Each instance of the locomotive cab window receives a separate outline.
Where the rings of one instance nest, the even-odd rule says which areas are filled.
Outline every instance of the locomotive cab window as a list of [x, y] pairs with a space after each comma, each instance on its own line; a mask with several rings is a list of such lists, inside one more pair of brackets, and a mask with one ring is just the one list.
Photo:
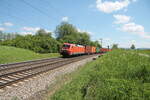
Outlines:
[[70, 45], [63, 45], [64, 48], [70, 48]]

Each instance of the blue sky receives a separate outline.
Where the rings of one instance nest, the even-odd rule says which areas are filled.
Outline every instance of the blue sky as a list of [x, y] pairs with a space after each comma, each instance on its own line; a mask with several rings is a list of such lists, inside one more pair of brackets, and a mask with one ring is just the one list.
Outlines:
[[72, 24], [76, 26], [79, 31], [84, 31], [89, 32], [92, 40], [96, 40], [103, 39], [103, 46], [111, 45], [116, 42], [121, 47], [130, 47], [131, 44], [135, 44], [136, 47], [150, 47], [150, 24], [149, 20], [150, 16], [150, 0], [0, 0], [0, 30], [7, 32], [18, 32], [21, 34], [34, 34], [38, 29], [43, 28], [49, 31], [54, 31], [57, 25], [58, 25], [63, 21], [67, 21]]

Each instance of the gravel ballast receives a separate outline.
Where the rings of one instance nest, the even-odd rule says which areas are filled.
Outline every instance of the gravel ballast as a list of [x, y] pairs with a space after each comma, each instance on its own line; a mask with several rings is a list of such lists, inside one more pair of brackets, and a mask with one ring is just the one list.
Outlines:
[[10, 86], [6, 88], [4, 89], [6, 90], [0, 90], [0, 100], [28, 100], [28, 98], [34, 95], [38, 94], [38, 92], [43, 90], [47, 89], [47, 87], [54, 83], [56, 81], [56, 77], [58, 77], [72, 72], [76, 70], [80, 67], [84, 65], [84, 64], [93, 60], [93, 58], [95, 58], [98, 56], [92, 56], [94, 57], [87, 58], [77, 62], [72, 63], [56, 69], [42, 74], [24, 81], [13, 85], [14, 86]]

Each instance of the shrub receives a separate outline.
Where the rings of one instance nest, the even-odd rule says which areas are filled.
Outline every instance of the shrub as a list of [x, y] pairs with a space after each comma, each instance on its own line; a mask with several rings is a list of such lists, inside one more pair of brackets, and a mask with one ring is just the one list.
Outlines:
[[38, 53], [55, 53], [59, 51], [59, 49], [60, 43], [58, 41], [51, 37], [43, 35], [44, 36], [38, 35], [32, 35], [34, 36], [30, 35], [25, 35], [27, 36], [18, 36], [14, 39], [10, 40], [8, 40], [1, 42], [1, 45], [14, 46], [20, 48], [22, 48], [32, 50]]
[[150, 83], [149, 79], [150, 75], [150, 66], [149, 57], [141, 56], [138, 53], [130, 51], [122, 50], [112, 50], [114, 51], [110, 52], [97, 60], [91, 63], [89, 63], [76, 74], [71, 82], [63, 87], [60, 91], [56, 92], [52, 98], [52, 100], [149, 100], [150, 98]]

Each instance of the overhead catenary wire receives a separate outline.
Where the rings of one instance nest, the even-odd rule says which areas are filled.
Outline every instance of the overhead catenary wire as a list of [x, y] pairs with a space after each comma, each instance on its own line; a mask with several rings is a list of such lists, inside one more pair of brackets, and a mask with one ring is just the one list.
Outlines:
[[[58, 19], [56, 19], [56, 17], [51, 16], [46, 13], [46, 12], [32, 4], [31, 2], [24, 0], [18, 0], [21, 2], [35, 10], [40, 13], [46, 17], [53, 19], [53, 21], [56, 21], [56, 23]], [[47, 5], [49, 2], [50, 7], [54, 9], [52, 10], [55, 10], [57, 13], [58, 14], [62, 16], [63, 17], [64, 17], [66, 16], [55, 7], [51, 4], [52, 3], [47, 0], [43, 0], [42, 2], [46, 2]], [[25, 23], [28, 21], [23, 18], [17, 16], [13, 14], [9, 14], [8, 16], [13, 17], [17, 19], [21, 19], [20, 20], [25, 22]], [[41, 25], [44, 26], [46, 25]], [[5, 1], [6, 0], [4, 0], [4, 1]], [[10, 5], [10, 4], [9, 3], [9, 5]], [[16, 6], [16, 8], [17, 8], [17, 7]]]
[[[31, 22], [30, 20], [26, 20], [26, 19], [24, 19], [25, 17], [22, 18], [22, 17], [19, 17], [18, 16], [10, 13], [7, 13], [4, 11], [4, 12], [0, 12], [8, 16], [9, 17], [14, 19], [19, 19], [20, 21], [19, 22], [24, 22], [24, 23]], [[6, 10], [6, 9], [16, 8], [19, 11], [19, 13], [25, 14], [23, 13], [24, 11], [21, 10], [19, 9], [16, 6], [12, 5], [10, 2], [6, 2], [7, 0], [3, 0], [4, 2], [6, 2], [5, 4], [5, 7], [6, 9], [3, 10]], [[40, 25], [42, 25], [44, 27], [45, 25], [44, 24], [40, 23]], [[36, 21], [36, 22], [38, 22]], [[32, 23], [33, 24], [33, 23]], [[38, 23], [39, 24], [39, 23]]]
[[59, 14], [62, 18], [65, 17], [69, 17], [70, 20], [71, 18], [72, 20], [73, 16], [68, 16], [65, 14], [60, 10], [52, 4], [50, 0], [41, 0], [47, 3], [45, 4], [48, 4], [51, 8], [57, 12], [57, 14]]
[[[15, 6], [13, 4], [10, 4], [10, 2], [6, 2], [6, 0], [4, 0], [5, 2], [7, 3], [5, 4], [5, 8], [11, 9], [11, 8], [14, 8], [17, 9], [21, 15], [21, 13], [24, 14], [24, 12], [23, 9], [19, 9]], [[25, 17], [22, 18], [22, 17], [18, 17], [18, 16], [14, 15], [11, 14], [11, 13], [8, 13], [7, 15], [9, 15], [10, 17], [14, 17], [15, 19], [18, 19], [26, 23], [28, 22], [31, 22], [30, 20], [28, 21], [28, 20], [24, 19]], [[44, 27], [45, 26], [44, 24], [40, 23], [40, 25]], [[39, 23], [37, 23], [37, 21], [35, 21], [36, 23], [39, 24]], [[30, 15], [28, 15], [29, 17]], [[7, 7], [6, 7], [7, 6]], [[6, 13], [5, 13], [6, 14]], [[17, 14], [18, 15], [18, 14]]]
[[[62, 11], [56, 8], [58, 7], [53, 6], [51, 2], [51, 0], [41, 0], [47, 3], [47, 5], [48, 3], [50, 7], [54, 9], [56, 10], [54, 11], [58, 12], [56, 13], [63, 17], [69, 17], [69, 19], [76, 18], [73, 16], [68, 16], [65, 14], [61, 12]], [[88, 26], [86, 25], [85, 23], [84, 27]]]
[[[6, 13], [5, 10], [7, 9], [2, 9], [5, 11], [0, 13], [6, 14], [8, 17], [9, 17], [17, 19], [19, 19], [26, 22], [27, 21], [15, 15], [13, 15], [10, 13]], [[10, 4], [7, 3], [8, 6], [7, 7], [8, 9], [12, 9], [11, 8]], [[4, 1], [6, 0], [2, 0]], [[6, 7], [5, 6], [5, 8], [6, 8]]]
[[7, 13], [2, 12], [4, 13], [2, 14], [6, 14], [8, 17], [18, 19], [22, 21], [22, 22], [26, 22], [26, 20], [14, 15]]
[[51, 16], [50, 16], [46, 13], [40, 9], [34, 6], [30, 3], [25, 1], [26, 0], [20, 0], [20, 1], [34, 9], [44, 15], [49, 18], [52, 18], [55, 22], [57, 19]]
[[55, 10], [59, 15], [64, 16], [66, 15], [60, 11], [60, 10], [53, 6], [51, 2], [49, 1], [51, 0], [42, 0], [45, 1], [51, 8], [55, 9]]

